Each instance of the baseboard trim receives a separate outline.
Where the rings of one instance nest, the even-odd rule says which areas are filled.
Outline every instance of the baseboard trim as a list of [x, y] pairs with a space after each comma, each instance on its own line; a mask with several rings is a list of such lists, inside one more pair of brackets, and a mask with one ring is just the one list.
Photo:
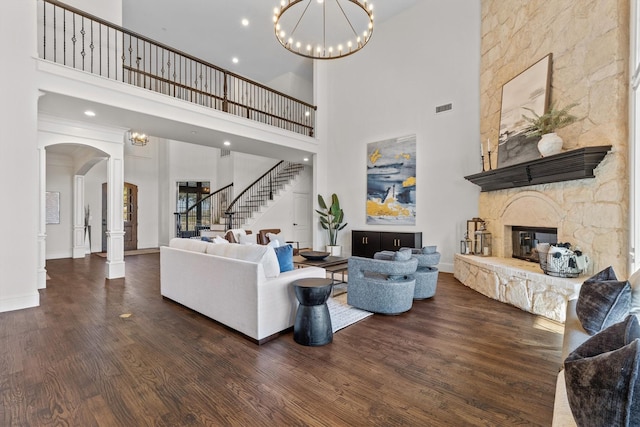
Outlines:
[[16, 296], [18, 297], [0, 299], [0, 312], [12, 311], [35, 307], [39, 306], [39, 294], [36, 290], [36, 292], [28, 295]]

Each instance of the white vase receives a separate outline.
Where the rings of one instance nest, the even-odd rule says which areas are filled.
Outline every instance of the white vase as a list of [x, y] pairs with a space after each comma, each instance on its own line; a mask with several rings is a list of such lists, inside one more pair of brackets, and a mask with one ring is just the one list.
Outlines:
[[547, 133], [542, 136], [537, 146], [540, 153], [542, 157], [545, 157], [560, 153], [562, 150], [563, 142], [562, 138], [555, 133]]
[[341, 254], [341, 246], [339, 245], [326, 245], [326, 251], [330, 253], [330, 256], [340, 256]]

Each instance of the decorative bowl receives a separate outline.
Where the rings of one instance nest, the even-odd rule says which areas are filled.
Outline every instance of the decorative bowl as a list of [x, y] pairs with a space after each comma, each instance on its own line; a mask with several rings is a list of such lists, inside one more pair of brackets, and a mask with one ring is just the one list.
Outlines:
[[303, 257], [309, 260], [322, 260], [331, 254], [329, 252], [315, 251], [300, 251], [299, 254]]

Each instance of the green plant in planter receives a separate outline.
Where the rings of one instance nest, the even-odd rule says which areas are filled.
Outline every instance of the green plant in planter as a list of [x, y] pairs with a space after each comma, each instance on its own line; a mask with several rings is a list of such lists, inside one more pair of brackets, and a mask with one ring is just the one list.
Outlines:
[[340, 206], [338, 196], [334, 193], [331, 197], [331, 205], [327, 206], [322, 195], [318, 194], [318, 203], [320, 207], [320, 210], [316, 209], [316, 211], [320, 216], [320, 223], [323, 229], [328, 230], [329, 244], [331, 246], [337, 246], [337, 241], [338, 231], [339, 231], [346, 227], [347, 223], [342, 224], [344, 217], [344, 213]]
[[569, 125], [577, 121], [577, 117], [569, 113], [569, 110], [578, 105], [577, 103], [570, 104], [563, 108], [556, 108], [553, 103], [544, 115], [537, 115], [532, 109], [525, 107], [524, 108], [532, 113], [534, 117], [522, 116], [530, 125], [525, 130], [528, 137], [539, 136], [550, 133], [555, 133], [556, 130]]

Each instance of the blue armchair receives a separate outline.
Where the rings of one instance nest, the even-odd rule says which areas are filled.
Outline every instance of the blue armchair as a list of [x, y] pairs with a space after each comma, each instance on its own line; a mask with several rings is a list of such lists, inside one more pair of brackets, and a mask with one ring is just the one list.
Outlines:
[[410, 252], [398, 256], [393, 260], [383, 260], [351, 256], [348, 261], [348, 282], [347, 303], [352, 306], [375, 313], [390, 314], [399, 314], [412, 308], [415, 284], [415, 274], [419, 261], [411, 256]]
[[[416, 280], [414, 294], [413, 298], [417, 300], [430, 298], [434, 296], [436, 292], [438, 274], [438, 270], [435, 266], [439, 263], [440, 257], [440, 253], [436, 251], [436, 246], [426, 246], [423, 248], [404, 248], [400, 250], [411, 250], [412, 256], [418, 260], [418, 267], [415, 273]], [[375, 254], [373, 258], [387, 260], [393, 259], [395, 252], [391, 251], [383, 251]]]

